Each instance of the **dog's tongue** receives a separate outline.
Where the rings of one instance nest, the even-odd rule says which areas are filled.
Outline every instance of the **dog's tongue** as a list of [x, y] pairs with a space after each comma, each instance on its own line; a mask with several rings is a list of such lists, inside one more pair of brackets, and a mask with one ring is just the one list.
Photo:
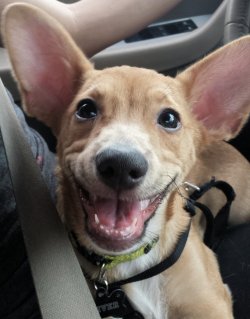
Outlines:
[[[94, 202], [95, 212], [99, 221], [99, 223], [110, 228], [114, 228], [118, 229], [120, 228], [124, 228], [131, 225], [138, 217], [144, 207], [142, 207], [143, 202], [136, 201], [130, 202], [112, 199], [99, 199]], [[144, 203], [144, 206], [148, 203]]]

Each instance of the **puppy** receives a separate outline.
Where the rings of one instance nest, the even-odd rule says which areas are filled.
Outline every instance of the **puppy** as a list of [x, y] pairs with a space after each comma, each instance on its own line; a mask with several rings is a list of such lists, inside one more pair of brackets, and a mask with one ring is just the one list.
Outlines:
[[[223, 141], [235, 137], [246, 121], [250, 110], [250, 53], [250, 36], [240, 39], [220, 49], [180, 74], [174, 79], [149, 70], [126, 66], [116, 67], [98, 71], [82, 53], [62, 26], [46, 14], [30, 5], [17, 4], [9, 7], [4, 16], [3, 33], [26, 112], [42, 121], [51, 127], [58, 140], [57, 152], [58, 158], [57, 176], [58, 180], [57, 207], [62, 220], [84, 251], [97, 256], [112, 256], [116, 262], [116, 266], [105, 268], [105, 274], [85, 257], [80, 257], [83, 269], [92, 280], [105, 275], [105, 282], [109, 284], [135, 275], [153, 267], [172, 254], [179, 242], [180, 236], [188, 230], [190, 218], [184, 208], [185, 202], [179, 190], [186, 179], [199, 184], [209, 180], [211, 176], [228, 181], [236, 190], [237, 196], [230, 219], [234, 223], [248, 221], [250, 190], [249, 163], [235, 150]], [[123, 289], [133, 307], [148, 319], [204, 319], [233, 318], [230, 291], [222, 282], [215, 256], [203, 243], [196, 226], [192, 221], [185, 247], [180, 257], [170, 268], [151, 278], [123, 285]], [[220, 195], [213, 192], [213, 198], [207, 198], [208, 204], [220, 206]], [[152, 248], [147, 254], [140, 248], [148, 245]]]

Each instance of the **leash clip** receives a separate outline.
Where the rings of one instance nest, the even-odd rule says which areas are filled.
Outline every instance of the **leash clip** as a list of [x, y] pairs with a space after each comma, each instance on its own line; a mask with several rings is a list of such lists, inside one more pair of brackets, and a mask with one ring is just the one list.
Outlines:
[[183, 183], [184, 186], [186, 191], [190, 191], [190, 189], [192, 189], [196, 191], [200, 191], [201, 190], [200, 187], [199, 187], [196, 185], [192, 183], [186, 181], [186, 182]]
[[103, 294], [108, 294], [108, 291], [109, 285], [105, 275], [106, 271], [106, 265], [104, 262], [101, 266], [98, 276], [95, 282], [94, 283], [94, 287], [96, 291], [97, 292]]

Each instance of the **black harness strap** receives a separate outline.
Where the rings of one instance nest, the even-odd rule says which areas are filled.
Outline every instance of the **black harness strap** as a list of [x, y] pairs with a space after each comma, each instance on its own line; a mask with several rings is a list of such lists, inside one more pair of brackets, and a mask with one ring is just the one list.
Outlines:
[[211, 211], [208, 207], [203, 204], [198, 202], [193, 202], [194, 206], [200, 209], [204, 215], [206, 219], [206, 227], [203, 240], [206, 245], [211, 248], [211, 246], [214, 241], [214, 227], [215, 221], [213, 215]]
[[109, 286], [111, 288], [118, 286], [121, 286], [126, 284], [143, 280], [153, 277], [161, 273], [169, 268], [174, 264], [175, 264], [181, 255], [185, 247], [190, 229], [191, 223], [191, 219], [185, 231], [181, 234], [173, 251], [168, 257], [158, 264], [138, 274], [123, 280], [118, 281], [113, 283], [110, 283]]
[[[217, 181], [213, 178], [207, 183], [206, 183], [200, 187], [200, 190], [196, 190], [193, 194], [190, 195], [190, 200], [192, 201], [193, 205], [200, 209], [203, 213], [206, 219], [207, 224], [204, 236], [204, 243], [213, 250], [215, 250], [220, 241], [228, 227], [228, 221], [231, 205], [236, 195], [233, 189], [227, 182], [223, 181]], [[214, 216], [209, 208], [203, 204], [196, 201], [200, 198], [208, 191], [212, 188], [216, 188], [222, 191], [226, 198], [226, 203], [218, 212], [214, 218]]]

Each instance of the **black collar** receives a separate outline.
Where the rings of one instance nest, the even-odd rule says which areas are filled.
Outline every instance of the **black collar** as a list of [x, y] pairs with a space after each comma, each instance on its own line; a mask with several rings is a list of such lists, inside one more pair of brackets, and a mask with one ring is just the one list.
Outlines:
[[78, 252], [90, 262], [94, 265], [100, 267], [104, 265], [104, 270], [110, 269], [116, 266], [121, 263], [134, 260], [135, 259], [145, 254], [149, 253], [154, 246], [155, 246], [159, 239], [159, 237], [155, 237], [151, 242], [151, 243], [144, 244], [136, 250], [127, 254], [121, 255], [99, 255], [95, 253], [92, 251], [88, 250], [83, 246], [81, 246], [77, 239], [77, 237], [74, 232], [70, 232], [70, 236], [71, 240]]

